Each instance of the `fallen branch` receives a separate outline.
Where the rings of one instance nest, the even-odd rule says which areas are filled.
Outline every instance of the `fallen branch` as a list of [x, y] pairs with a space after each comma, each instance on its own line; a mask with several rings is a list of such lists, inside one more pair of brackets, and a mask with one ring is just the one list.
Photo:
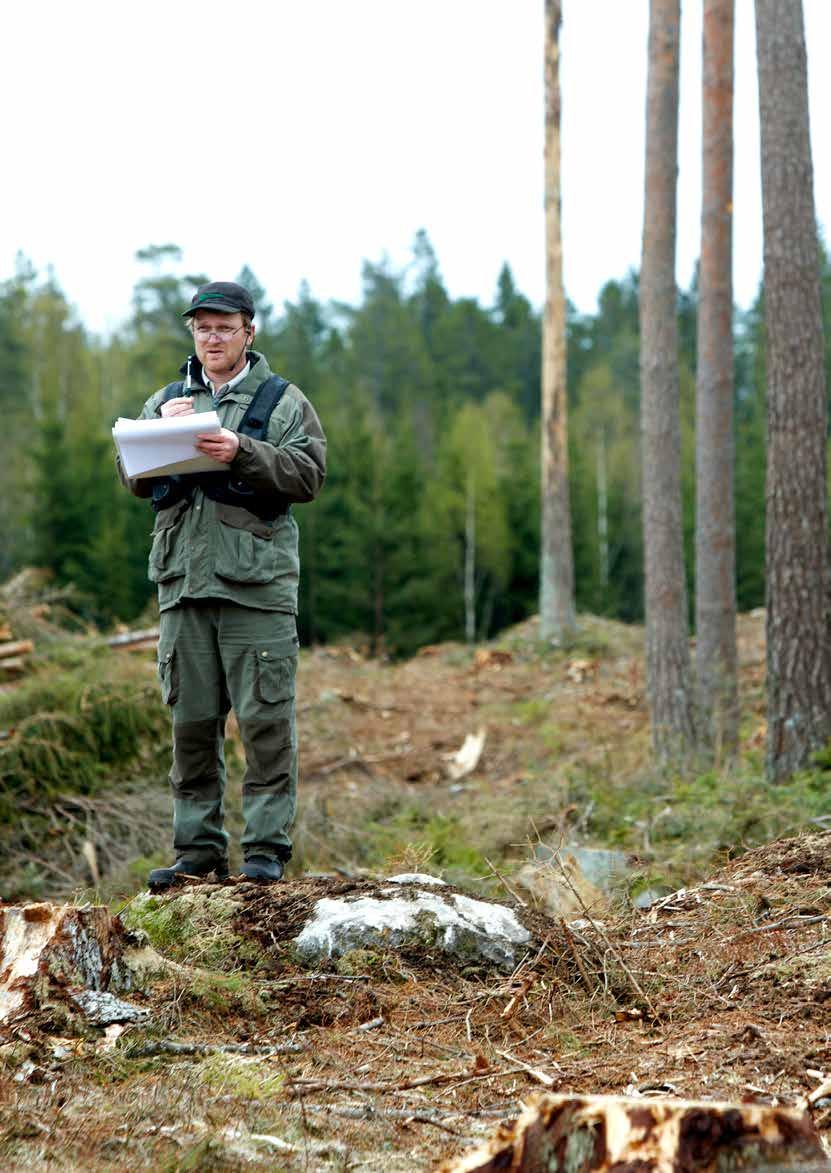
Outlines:
[[524, 1071], [530, 1075], [539, 1083], [548, 1088], [554, 1087], [557, 1081], [539, 1069], [535, 1068], [508, 1052], [496, 1050], [496, 1054], [509, 1061], [520, 1065]]
[[324, 1081], [300, 1079], [287, 1079], [287, 1086], [290, 1090], [307, 1091], [334, 1091], [345, 1090], [350, 1091], [379, 1092], [404, 1091], [432, 1084], [448, 1083], [458, 1080], [465, 1083], [473, 1080], [526, 1072], [524, 1066], [518, 1066], [506, 1070], [490, 1069], [473, 1073], [467, 1071], [435, 1074], [405, 1081], [381, 1083], [349, 1081]]
[[[303, 1104], [305, 1111], [312, 1113], [325, 1113], [347, 1119], [364, 1120], [380, 1119], [405, 1120], [413, 1118], [412, 1110], [405, 1109], [380, 1109], [368, 1103], [360, 1106]], [[421, 1108], [418, 1114], [420, 1118], [430, 1122], [451, 1118], [480, 1118], [509, 1119], [516, 1116], [519, 1106], [511, 1108], [485, 1108], [468, 1110], [463, 1108], [445, 1109]]]
[[313, 766], [304, 772], [305, 778], [326, 777], [342, 769], [352, 767], [367, 768], [371, 765], [406, 757], [415, 751], [415, 747], [408, 747], [382, 753], [367, 755], [350, 754], [319, 766]]
[[827, 920], [828, 916], [824, 914], [804, 917], [794, 916], [784, 918], [778, 921], [748, 929], [735, 934], [734, 939], [760, 934], [778, 929], [807, 926]]
[[268, 1056], [273, 1054], [300, 1053], [308, 1049], [301, 1044], [293, 1043], [286, 1043], [270, 1045], [258, 1045], [245, 1043], [235, 1044], [217, 1044], [186, 1042], [179, 1042], [172, 1040], [156, 1040], [130, 1047], [127, 1051], [128, 1058], [143, 1058], [161, 1054], [184, 1055], [235, 1054]]
[[484, 857], [485, 863], [490, 867], [493, 874], [497, 877], [511, 897], [523, 908], [527, 908], [528, 904], [516, 891], [488, 858]]
[[342, 692], [338, 690], [333, 691], [343, 703], [354, 705], [359, 708], [369, 710], [376, 710], [382, 712], [400, 712], [405, 711], [398, 706], [391, 703], [387, 704], [381, 704], [367, 700], [352, 694]]

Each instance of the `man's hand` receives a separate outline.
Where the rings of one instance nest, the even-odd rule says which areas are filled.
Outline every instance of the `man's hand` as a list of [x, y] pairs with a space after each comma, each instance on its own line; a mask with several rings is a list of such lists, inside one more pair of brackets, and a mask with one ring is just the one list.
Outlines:
[[[198, 434], [196, 448], [204, 454], [224, 463], [230, 463], [236, 455], [239, 448], [239, 434], [223, 427], [218, 433]], [[169, 402], [176, 402], [174, 399]]]
[[165, 418], [184, 415], [194, 414], [193, 405], [193, 396], [189, 397], [181, 397], [173, 398], [162, 404], [161, 409], [161, 416]]

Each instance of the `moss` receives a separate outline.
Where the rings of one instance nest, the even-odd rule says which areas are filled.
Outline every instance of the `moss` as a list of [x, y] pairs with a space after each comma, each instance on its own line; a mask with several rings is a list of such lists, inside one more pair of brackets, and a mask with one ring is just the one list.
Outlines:
[[338, 958], [335, 964], [336, 972], [344, 976], [354, 976], [364, 974], [372, 974], [382, 968], [382, 959], [378, 953], [366, 948], [355, 948], [346, 952]]
[[205, 1058], [199, 1065], [198, 1076], [203, 1084], [222, 1093], [253, 1101], [269, 1100], [280, 1094], [285, 1078], [283, 1072], [276, 1072], [266, 1059], [237, 1055], [214, 1054]]
[[185, 890], [174, 896], [156, 896], [142, 893], [132, 901], [123, 912], [122, 919], [127, 929], [144, 931], [156, 951], [185, 964], [232, 970], [243, 964], [256, 964], [262, 957], [262, 951], [254, 943], [239, 936], [232, 927], [232, 922], [239, 909], [238, 903], [218, 890], [207, 892]]
[[159, 1173], [206, 1173], [211, 1170], [229, 1170], [229, 1164], [224, 1144], [213, 1136], [207, 1136], [185, 1151], [183, 1155], [179, 1152], [169, 1161], [161, 1165]]
[[241, 973], [224, 974], [201, 970], [195, 974], [182, 991], [182, 999], [184, 1003], [196, 1004], [201, 1008], [216, 1014], [236, 1013], [258, 1017], [266, 1013], [268, 1007], [263, 992], [249, 976]]

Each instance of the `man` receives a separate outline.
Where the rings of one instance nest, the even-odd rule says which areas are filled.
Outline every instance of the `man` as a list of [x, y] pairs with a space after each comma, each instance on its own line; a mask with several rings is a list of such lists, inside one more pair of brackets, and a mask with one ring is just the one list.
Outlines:
[[223, 827], [225, 777], [224, 734], [228, 711], [234, 707], [247, 760], [243, 784], [243, 874], [252, 881], [279, 881], [293, 846], [289, 835], [296, 803], [297, 753], [294, 698], [297, 651], [298, 530], [289, 505], [314, 499], [324, 482], [326, 441], [315, 410], [298, 388], [272, 375], [265, 357], [254, 349], [254, 305], [247, 290], [233, 282], [212, 282], [200, 287], [182, 316], [189, 320], [195, 352], [180, 369], [185, 381], [159, 390], [146, 402], [140, 418], [170, 417], [217, 410], [222, 431], [201, 435], [197, 448], [228, 468], [221, 471], [151, 479], [120, 479], [137, 497], [152, 497], [156, 514], [148, 577], [159, 585], [160, 627], [158, 663], [163, 699], [172, 709], [173, 735], [172, 767], [174, 864], [150, 871], [149, 886], [157, 890], [171, 886], [179, 875], [228, 875], [228, 837]]

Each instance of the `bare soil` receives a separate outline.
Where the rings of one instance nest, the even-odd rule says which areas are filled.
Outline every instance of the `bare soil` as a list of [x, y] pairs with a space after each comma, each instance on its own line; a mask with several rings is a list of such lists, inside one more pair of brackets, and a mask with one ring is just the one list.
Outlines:
[[[396, 666], [365, 661], [355, 649], [311, 652], [303, 661], [299, 706], [304, 758], [298, 860], [281, 887], [215, 886], [240, 903], [232, 927], [244, 946], [211, 976], [202, 968], [160, 984], [143, 1002], [152, 1012], [151, 1026], [103, 1033], [43, 1018], [15, 1022], [4, 1032], [0, 1081], [0, 1151], [10, 1168], [427, 1170], [513, 1116], [535, 1090], [715, 1098], [800, 1106], [831, 1072], [831, 832], [807, 832], [757, 847], [695, 876], [696, 844], [689, 844], [689, 882], [644, 912], [592, 909], [570, 926], [534, 913], [535, 943], [511, 976], [458, 970], [439, 957], [368, 956], [312, 973], [293, 965], [284, 945], [320, 895], [370, 890], [377, 875], [420, 865], [462, 881], [464, 843], [440, 841], [429, 820], [439, 815], [491, 860], [462, 885], [512, 903], [511, 861], [521, 862], [537, 832], [550, 841], [586, 826], [585, 810], [562, 806], [571, 771], [598, 765], [626, 778], [645, 768], [647, 731], [637, 632], [597, 628], [607, 646], [548, 658], [539, 656], [530, 624], [477, 660], [465, 648], [443, 647]], [[745, 751], [763, 734], [761, 619], [741, 622]], [[450, 780], [447, 758], [480, 725], [488, 730], [482, 762], [467, 778]], [[831, 1134], [831, 1091], [811, 1107], [819, 1132]], [[419, 815], [413, 824], [399, 819], [408, 803]]]

